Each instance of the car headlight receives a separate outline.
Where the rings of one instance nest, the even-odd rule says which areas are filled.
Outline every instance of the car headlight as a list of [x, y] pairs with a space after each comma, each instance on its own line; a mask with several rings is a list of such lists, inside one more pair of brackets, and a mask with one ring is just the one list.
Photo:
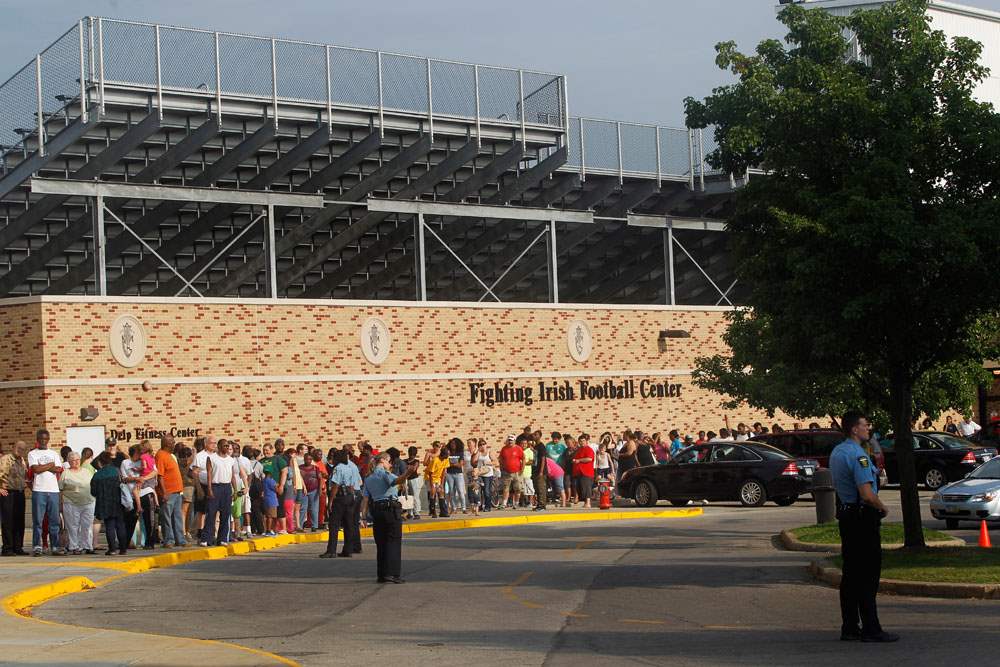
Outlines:
[[935, 492], [932, 497], [932, 501], [941, 501], [942, 499], [942, 494], [939, 492]]
[[972, 496], [969, 501], [974, 503], [983, 502], [989, 502], [993, 500], [997, 497], [997, 491], [990, 491], [985, 493]]

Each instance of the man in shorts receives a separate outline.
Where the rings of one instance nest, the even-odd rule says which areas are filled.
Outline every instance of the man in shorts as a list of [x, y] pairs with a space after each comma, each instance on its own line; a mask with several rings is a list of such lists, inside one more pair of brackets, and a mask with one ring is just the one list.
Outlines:
[[524, 468], [524, 454], [522, 446], [515, 441], [515, 436], [508, 435], [504, 446], [500, 451], [499, 455], [501, 471], [502, 498], [499, 509], [505, 509], [509, 495], [511, 497], [514, 508], [516, 508], [520, 497], [522, 480]]

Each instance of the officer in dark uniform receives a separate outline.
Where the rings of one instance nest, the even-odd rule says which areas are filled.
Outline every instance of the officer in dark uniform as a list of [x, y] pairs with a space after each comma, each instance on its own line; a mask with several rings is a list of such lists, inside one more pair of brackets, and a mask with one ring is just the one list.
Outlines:
[[344, 450], [348, 457], [346, 464], [350, 471], [350, 480], [349, 484], [353, 491], [355, 498], [349, 524], [350, 529], [350, 536], [345, 528], [344, 534], [345, 544], [344, 551], [354, 554], [362, 552], [360, 532], [362, 494], [362, 477], [356, 463], [350, 459], [350, 452]]
[[[347, 464], [349, 460], [347, 451], [334, 451], [333, 458], [335, 466], [328, 481], [329, 534], [327, 548], [320, 558], [351, 557], [353, 530], [353, 518], [356, 507], [356, 499], [353, 483], [355, 474]], [[344, 530], [343, 550], [337, 554], [338, 531]]]
[[370, 506], [373, 520], [373, 534], [377, 551], [377, 579], [379, 583], [404, 583], [401, 573], [402, 508], [397, 498], [400, 488], [404, 486], [407, 480], [416, 476], [415, 464], [408, 467], [405, 474], [397, 476], [390, 472], [391, 462], [388, 454], [383, 453], [376, 458], [373, 471], [364, 481], [364, 495], [361, 508], [361, 515], [366, 517], [366, 512]]
[[870, 426], [865, 416], [858, 412], [848, 412], [842, 418], [841, 425], [846, 439], [835, 447], [830, 458], [830, 467], [837, 496], [837, 515], [842, 548], [843, 572], [840, 587], [840, 597], [842, 617], [841, 641], [859, 640], [865, 642], [893, 642], [899, 639], [897, 635], [883, 631], [878, 618], [876, 600], [881, 571], [880, 522], [887, 514], [887, 509], [878, 496], [878, 471], [861, 444], [870, 438]]

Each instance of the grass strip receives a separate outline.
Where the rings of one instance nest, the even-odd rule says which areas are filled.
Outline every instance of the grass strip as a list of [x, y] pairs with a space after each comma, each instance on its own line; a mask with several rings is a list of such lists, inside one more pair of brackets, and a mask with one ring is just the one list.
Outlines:
[[[942, 547], [936, 548], [887, 550], [882, 553], [882, 578], [909, 581], [945, 583], [1000, 584], [1000, 549], [988, 549], [972, 547]], [[842, 560], [839, 556], [830, 560], [838, 567], [842, 567]]]
[[[818, 544], [840, 544], [840, 537], [837, 522], [799, 527], [790, 531], [796, 539], [802, 542]], [[903, 523], [883, 523], [881, 527], [881, 539], [883, 544], [900, 544], [904, 542]], [[925, 542], [935, 542], [949, 540], [953, 537], [940, 531], [923, 528]]]

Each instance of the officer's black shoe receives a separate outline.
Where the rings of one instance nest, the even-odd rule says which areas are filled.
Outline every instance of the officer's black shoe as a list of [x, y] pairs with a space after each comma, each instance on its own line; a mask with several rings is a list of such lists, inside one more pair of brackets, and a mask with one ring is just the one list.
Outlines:
[[378, 578], [377, 581], [379, 583], [386, 583], [401, 584], [405, 583], [405, 580], [399, 577], [385, 577], [383, 578]]
[[[337, 553], [337, 557], [344, 558], [349, 558], [353, 555], [352, 554], [343, 552]], [[332, 553], [329, 557], [333, 557]]]
[[357, 554], [363, 553], [362, 552], [362, 550], [360, 549], [355, 549], [350, 553]]
[[860, 631], [850, 632], [842, 632], [839, 639], [842, 641], [860, 641], [862, 637]]
[[319, 558], [329, 559], [327, 558], [335, 558], [337, 554], [328, 552], [323, 552], [325, 553], [319, 554]]
[[871, 643], [889, 643], [898, 641], [900, 639], [899, 635], [883, 631], [875, 635], [862, 635], [860, 639], [862, 642]]

